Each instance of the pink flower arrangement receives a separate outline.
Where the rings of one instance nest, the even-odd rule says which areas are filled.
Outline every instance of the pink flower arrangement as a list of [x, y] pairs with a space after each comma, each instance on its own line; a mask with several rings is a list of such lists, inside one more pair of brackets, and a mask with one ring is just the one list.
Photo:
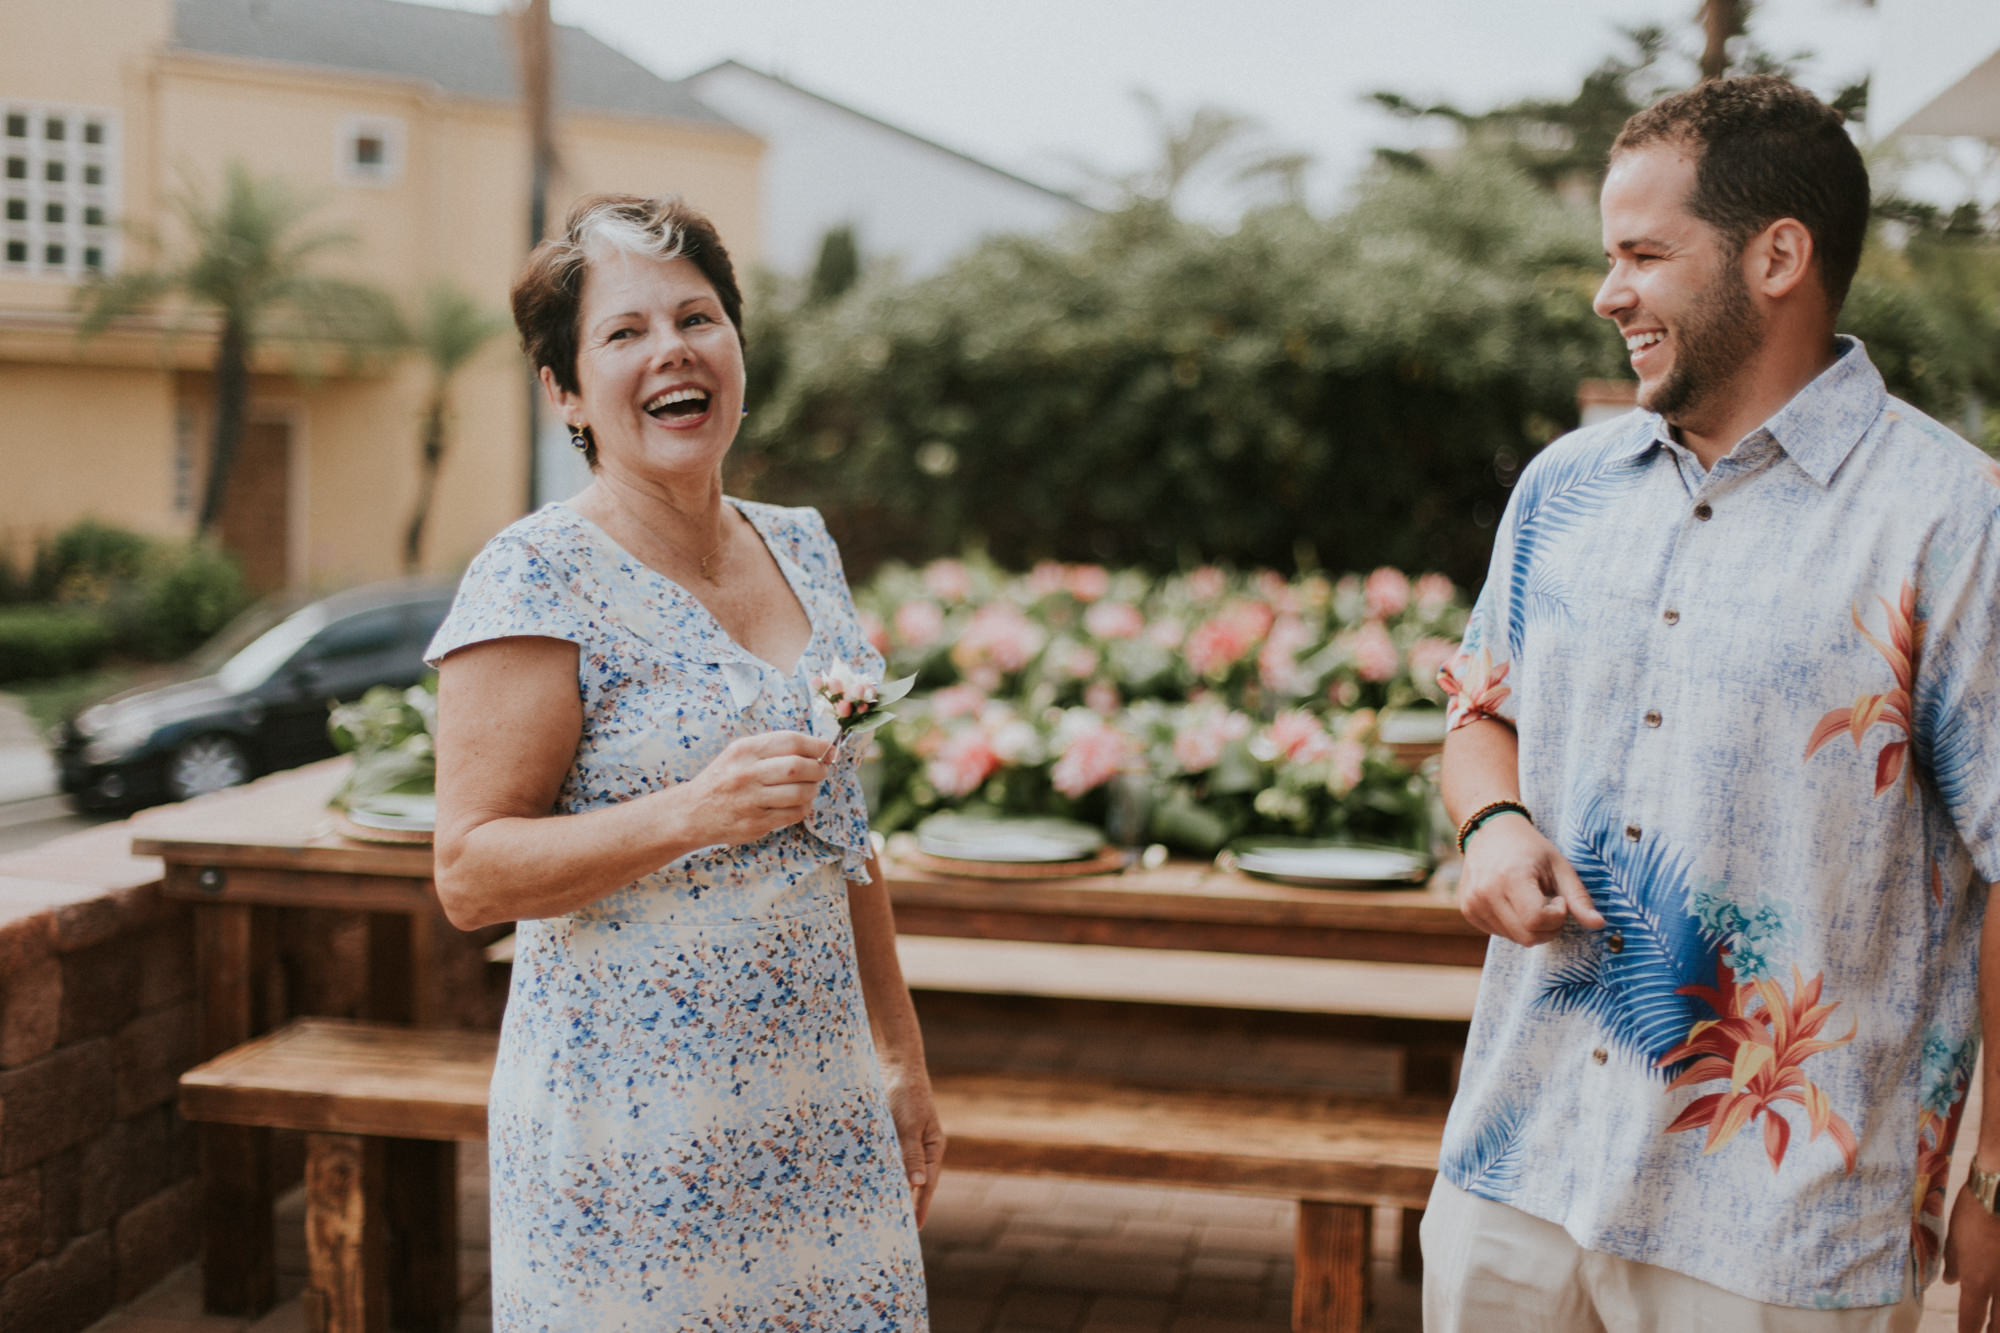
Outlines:
[[1426, 573], [1416, 580], [1414, 594], [1418, 612], [1427, 619], [1435, 617], [1450, 607], [1457, 597], [1457, 588], [1449, 577], [1438, 573]]
[[932, 716], [940, 720], [946, 720], [977, 715], [988, 700], [987, 694], [973, 685], [962, 683], [938, 689], [927, 698]]
[[1408, 606], [1411, 593], [1410, 580], [1400, 571], [1387, 566], [1376, 569], [1368, 576], [1363, 587], [1364, 604], [1370, 617], [1378, 619], [1392, 618], [1402, 613]]
[[1372, 619], [1363, 623], [1356, 632], [1352, 649], [1357, 673], [1363, 681], [1378, 683], [1392, 680], [1402, 668], [1401, 656], [1387, 629], [1381, 621]]
[[1227, 591], [1228, 581], [1223, 571], [1213, 565], [1204, 565], [1192, 571], [1187, 578], [1188, 591], [1193, 598], [1202, 601], [1210, 601], [1220, 597]]
[[1273, 622], [1273, 613], [1268, 604], [1244, 598], [1231, 603], [1196, 627], [1186, 640], [1185, 651], [1189, 667], [1197, 677], [1217, 680], [1244, 658], [1269, 630]]
[[926, 765], [925, 776], [941, 795], [951, 798], [962, 798], [977, 790], [1000, 767], [1001, 761], [989, 744], [983, 730], [969, 727], [951, 734]]
[[902, 644], [917, 650], [927, 649], [939, 639], [945, 628], [945, 618], [942, 608], [935, 602], [925, 599], [906, 601], [895, 610], [893, 624], [897, 638]]
[[1172, 743], [1173, 756], [1181, 771], [1192, 774], [1202, 773], [1214, 767], [1229, 744], [1248, 735], [1252, 724], [1247, 716], [1216, 704], [1206, 704], [1189, 710], [1174, 731]]
[[1312, 682], [1300, 669], [1298, 655], [1314, 643], [1316, 635], [1298, 616], [1284, 615], [1274, 622], [1259, 652], [1259, 676], [1266, 688], [1285, 695], [1301, 695], [1312, 689]]
[[1089, 606], [1083, 617], [1083, 626], [1088, 633], [1097, 638], [1107, 640], [1128, 640], [1138, 638], [1147, 628], [1145, 617], [1137, 607], [1125, 602], [1099, 600]]
[[1051, 772], [1051, 783], [1061, 795], [1075, 799], [1101, 786], [1124, 769], [1135, 757], [1135, 747], [1130, 737], [1094, 714], [1085, 713], [1080, 716], [1089, 720], [1074, 727]]
[[963, 561], [952, 559], [938, 559], [925, 566], [922, 573], [922, 582], [930, 594], [948, 603], [967, 600], [972, 595], [972, 583], [969, 571]]
[[1334, 751], [1335, 742], [1316, 716], [1300, 710], [1291, 710], [1278, 714], [1253, 744], [1253, 753], [1268, 760], [1280, 758], [1300, 764], [1310, 764], [1326, 758]]
[[1064, 573], [1064, 586], [1071, 596], [1084, 603], [1094, 603], [1108, 595], [1111, 583], [1110, 573], [1101, 566], [1092, 564], [1075, 564], [1067, 567]]
[[1084, 697], [1085, 705], [1102, 716], [1111, 717], [1123, 706], [1123, 699], [1117, 686], [1108, 681], [1094, 680], [1086, 687]]
[[951, 651], [953, 663], [969, 675], [976, 666], [985, 665], [1004, 675], [1019, 672], [1029, 665], [1046, 643], [1046, 633], [1018, 607], [1008, 601], [995, 601], [980, 607]]

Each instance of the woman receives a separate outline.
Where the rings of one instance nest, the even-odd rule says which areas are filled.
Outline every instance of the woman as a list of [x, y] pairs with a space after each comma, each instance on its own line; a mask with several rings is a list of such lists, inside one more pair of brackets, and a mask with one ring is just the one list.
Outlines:
[[819, 1329], [922, 1330], [928, 1323], [916, 1232], [936, 1184], [943, 1147], [913, 1011], [897, 965], [889, 902], [870, 846], [852, 749], [812, 735], [810, 677], [835, 661], [880, 676], [819, 514], [725, 499], [720, 470], [745, 409], [740, 294], [726, 253], [709, 221], [672, 201], [604, 195], [577, 204], [562, 236], [534, 250], [513, 293], [515, 319], [546, 394], [594, 470], [590, 486], [500, 532], [474, 562], [429, 655], [440, 666], [437, 889], [454, 924], [522, 923], [489, 1112], [494, 1323], [497, 1330]]

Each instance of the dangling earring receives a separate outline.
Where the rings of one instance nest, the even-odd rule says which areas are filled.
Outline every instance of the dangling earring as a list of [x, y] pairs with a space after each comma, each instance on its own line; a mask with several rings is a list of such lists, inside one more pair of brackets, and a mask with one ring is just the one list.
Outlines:
[[588, 427], [570, 423], [568, 427], [570, 435], [570, 442], [574, 448], [580, 452], [587, 452], [592, 442]]
[[741, 415], [746, 417], [751, 413], [746, 403], [741, 410]]

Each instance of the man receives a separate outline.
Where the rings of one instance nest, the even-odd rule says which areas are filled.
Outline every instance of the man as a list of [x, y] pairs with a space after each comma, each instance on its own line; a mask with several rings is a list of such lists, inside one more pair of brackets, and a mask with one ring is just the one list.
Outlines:
[[2000, 1169], [2000, 1083], [1988, 1062], [1974, 1184], [1944, 1213], [1947, 1164], [1973, 1077], [1980, 1016], [2000, 1024], [2000, 942], [1985, 938], [1990, 976], [1979, 977], [1988, 882], [2000, 871], [2000, 467], [1886, 392], [1862, 345], [1833, 332], [1868, 223], [1867, 174], [1837, 115], [1783, 79], [1758, 77], [1705, 84], [1632, 117], [1614, 147], [1601, 205], [1609, 272], [1593, 306], [1624, 335], [1644, 411], [1565, 437], [1535, 459], [1514, 491], [1461, 655], [1443, 676], [1454, 703], [1442, 782], [1466, 852], [1460, 890], [1465, 916], [1494, 936], [1424, 1236], [1428, 1333], [1514, 1329], [1912, 1329], [1937, 1266], [1962, 1284], [1960, 1330], [1982, 1330], [2000, 1279], [2000, 1228], [1986, 1171]]

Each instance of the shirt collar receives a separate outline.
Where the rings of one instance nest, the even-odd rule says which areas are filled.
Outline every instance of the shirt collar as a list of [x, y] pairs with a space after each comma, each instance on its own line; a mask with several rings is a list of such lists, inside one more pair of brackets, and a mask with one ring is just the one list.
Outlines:
[[[1880, 413], [1887, 396], [1884, 382], [1859, 339], [1839, 334], [1837, 358], [1752, 435], [1766, 434], [1815, 482], [1825, 487]], [[1646, 429], [1636, 431], [1620, 456], [1629, 458], [1673, 441], [1668, 423], [1655, 412], [1642, 416]]]

